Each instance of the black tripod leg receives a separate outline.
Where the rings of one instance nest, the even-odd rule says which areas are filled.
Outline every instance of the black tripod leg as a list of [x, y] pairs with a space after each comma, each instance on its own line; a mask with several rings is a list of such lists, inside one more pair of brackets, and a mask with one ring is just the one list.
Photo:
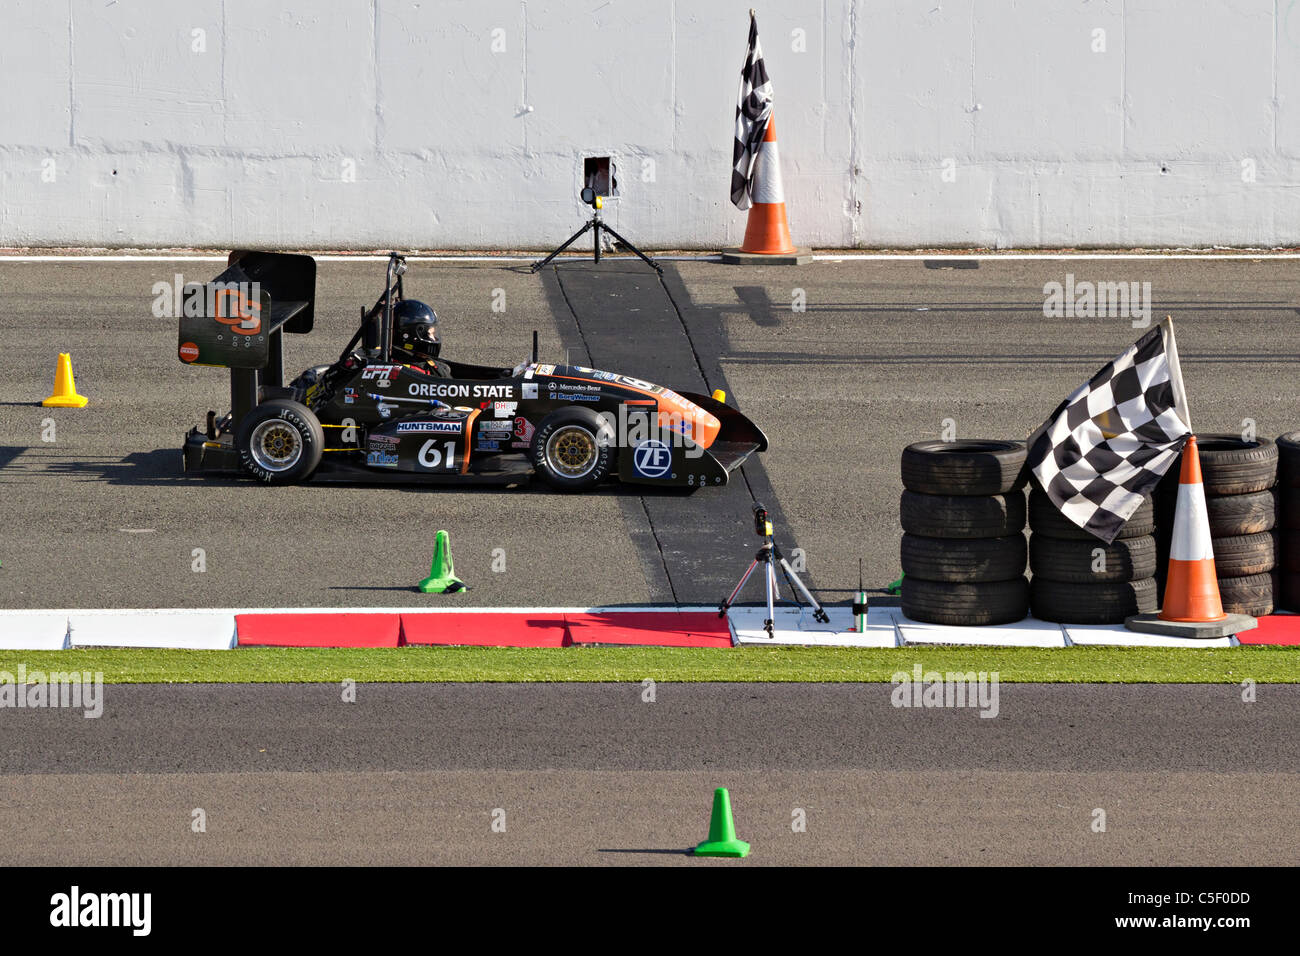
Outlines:
[[[575, 233], [559, 247], [542, 260], [533, 264], [530, 268], [530, 273], [535, 273], [546, 266], [556, 257], [564, 251], [586, 232], [596, 224], [590, 221]], [[597, 245], [599, 242], [599, 233], [597, 233]]]
[[637, 247], [620, 235], [617, 231], [603, 223], [603, 228], [622, 244], [634, 253], [642, 260], [655, 269], [659, 275], [663, 275], [663, 269], [659, 264], [639, 250]]

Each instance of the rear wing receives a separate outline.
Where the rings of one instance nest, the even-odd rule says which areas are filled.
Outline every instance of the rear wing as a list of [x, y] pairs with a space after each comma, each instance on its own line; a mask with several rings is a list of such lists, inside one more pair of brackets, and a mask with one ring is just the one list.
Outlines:
[[316, 266], [312, 256], [262, 252], [233, 252], [227, 269], [207, 284], [186, 286], [183, 293], [178, 345], [178, 359], [187, 364], [238, 369], [265, 369], [280, 365], [280, 332], [306, 334], [313, 328]]
[[177, 357], [186, 364], [230, 368], [232, 417], [235, 425], [262, 400], [262, 389], [283, 387], [283, 331], [302, 335], [313, 330], [316, 264], [312, 256], [278, 253], [232, 251], [227, 269], [209, 283], [187, 286], [183, 292]]

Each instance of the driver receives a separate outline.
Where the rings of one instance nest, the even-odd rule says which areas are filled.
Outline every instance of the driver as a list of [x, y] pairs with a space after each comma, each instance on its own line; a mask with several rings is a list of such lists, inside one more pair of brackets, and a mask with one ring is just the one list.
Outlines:
[[392, 350], [394, 359], [426, 373], [440, 377], [451, 378], [450, 366], [437, 359], [440, 349], [440, 340], [435, 312], [430, 306], [413, 299], [403, 299], [393, 310], [394, 333]]

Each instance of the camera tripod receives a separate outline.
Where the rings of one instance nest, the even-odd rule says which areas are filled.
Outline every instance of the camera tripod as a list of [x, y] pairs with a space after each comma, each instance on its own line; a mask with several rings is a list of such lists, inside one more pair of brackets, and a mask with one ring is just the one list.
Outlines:
[[763, 564], [766, 594], [767, 617], [764, 621], [764, 629], [770, 638], [774, 638], [774, 604], [780, 595], [776, 572], [779, 567], [800, 608], [805, 607], [797, 595], [802, 594], [814, 610], [814, 620], [820, 623], [829, 623], [829, 618], [822, 606], [803, 583], [784, 556], [775, 541], [772, 524], [765, 509], [760, 503], [755, 503], [754, 509], [756, 533], [765, 538], [762, 546], [730, 595], [719, 607], [719, 617], [724, 617], [758, 566]]
[[582, 191], [582, 200], [592, 206], [594, 211], [590, 220], [561, 245], [547, 256], [530, 267], [530, 272], [535, 273], [543, 268], [588, 231], [594, 229], [593, 242], [593, 260], [598, 263], [601, 258], [601, 231], [607, 232], [625, 247], [633, 252], [643, 261], [652, 267], [659, 275], [663, 275], [663, 268], [602, 220], [600, 213], [602, 206], [601, 199], [588, 187]]

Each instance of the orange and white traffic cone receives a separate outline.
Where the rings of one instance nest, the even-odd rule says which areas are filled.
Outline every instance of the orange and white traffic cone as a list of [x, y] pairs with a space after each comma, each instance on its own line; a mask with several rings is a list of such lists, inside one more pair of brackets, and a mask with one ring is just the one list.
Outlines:
[[733, 252], [724, 253], [722, 261], [734, 263], [753, 263], [765, 257], [773, 257], [773, 264], [803, 264], [811, 260], [810, 250], [796, 247], [792, 240], [788, 222], [774, 121], [774, 116], [770, 116], [762, 145], [755, 158], [753, 200], [748, 215], [745, 237], [739, 249]]
[[1195, 435], [1191, 436], [1183, 452], [1166, 588], [1159, 620], [1170, 622], [1211, 623], [1225, 620], [1228, 615], [1224, 612], [1218, 587], [1201, 469]]
[[792, 254], [795, 250], [789, 230], [774, 122], [774, 116], [769, 116], [765, 137], [755, 160], [753, 203], [749, 211], [745, 236], [739, 251], [752, 254], [773, 255]]

